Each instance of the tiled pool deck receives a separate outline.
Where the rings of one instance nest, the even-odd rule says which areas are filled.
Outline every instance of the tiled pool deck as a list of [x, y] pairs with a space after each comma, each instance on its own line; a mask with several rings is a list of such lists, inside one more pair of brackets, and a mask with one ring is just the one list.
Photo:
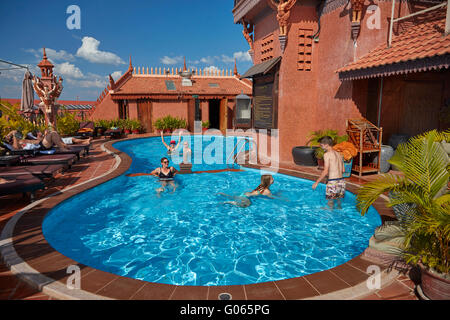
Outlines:
[[[2, 241], [0, 249], [4, 254], [0, 263], [0, 299], [15, 299], [40, 300], [76, 298], [81, 299], [128, 299], [217, 300], [220, 293], [229, 292], [234, 300], [254, 300], [265, 299], [269, 300], [290, 299], [360, 299], [383, 300], [418, 300], [414, 290], [415, 285], [409, 276], [379, 265], [382, 272], [382, 285], [380, 289], [369, 291], [365, 283], [368, 278], [367, 266], [377, 264], [360, 256], [332, 269], [298, 278], [248, 285], [221, 286], [215, 287], [191, 286], [180, 286], [151, 283], [119, 276], [91, 268], [64, 256], [53, 249], [47, 242], [42, 234], [41, 224], [47, 212], [58, 203], [80, 192], [116, 177], [127, 170], [132, 160], [128, 156], [111, 147], [111, 141], [105, 144], [106, 148], [116, 153], [117, 157], [107, 153], [101, 147], [105, 140], [94, 140], [91, 154], [77, 163], [62, 176], [58, 176], [48, 189], [37, 194], [35, 203], [29, 206], [29, 201], [21, 196], [0, 197], [0, 230], [11, 233], [11, 237]], [[81, 271], [81, 290], [71, 290], [66, 288], [67, 279], [71, 276], [66, 272], [68, 265], [78, 265]], [[315, 168], [292, 166], [279, 172], [305, 178], [313, 179], [321, 173]], [[375, 205], [383, 220], [393, 219], [392, 211], [384, 206], [384, 199], [378, 199]], [[353, 176], [349, 179], [348, 190], [355, 192], [360, 184], [376, 177], [372, 175], [361, 179]], [[49, 194], [54, 196], [44, 200]], [[27, 211], [22, 210], [27, 207]]]

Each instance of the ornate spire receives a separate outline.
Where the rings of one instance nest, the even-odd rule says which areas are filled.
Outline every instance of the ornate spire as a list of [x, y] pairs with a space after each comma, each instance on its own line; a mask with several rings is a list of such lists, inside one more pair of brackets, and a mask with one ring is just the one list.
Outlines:
[[237, 69], [236, 59], [235, 57], [234, 66], [234, 76], [238, 76], [239, 75]]
[[41, 75], [42, 79], [49, 79], [53, 77], [53, 69], [54, 65], [47, 59], [45, 48], [43, 48], [43, 58], [41, 62], [39, 62], [38, 66], [41, 70]]
[[184, 62], [183, 71], [187, 71], [186, 64], [186, 59], [184, 56]]
[[133, 70], [132, 61], [131, 56], [130, 54], [129, 65], [129, 69], [127, 70]]

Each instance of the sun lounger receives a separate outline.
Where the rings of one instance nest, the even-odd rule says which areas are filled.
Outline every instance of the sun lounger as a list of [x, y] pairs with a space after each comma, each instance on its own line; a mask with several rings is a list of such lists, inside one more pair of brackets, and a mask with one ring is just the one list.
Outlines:
[[123, 129], [119, 128], [117, 129], [109, 129], [104, 132], [105, 137], [106, 136], [110, 136], [112, 138], [119, 138], [121, 137], [123, 133]]
[[49, 178], [54, 178], [57, 174], [62, 172], [64, 169], [64, 165], [60, 164], [54, 164], [50, 165], [38, 165], [20, 166], [4, 167], [0, 167], [0, 177], [12, 177], [20, 175], [32, 175], [42, 179]]
[[21, 165], [44, 165], [57, 164], [61, 164], [70, 168], [77, 158], [75, 155], [69, 154], [53, 154], [51, 155], [45, 155], [27, 156], [23, 156], [20, 161]]
[[78, 131], [77, 130], [77, 135], [81, 136], [82, 137], [93, 137], [94, 129], [94, 123], [91, 121], [87, 121], [89, 122], [84, 122], [80, 123], [80, 127]]
[[8, 176], [3, 179], [10, 180], [10, 182], [2, 183], [0, 185], [0, 196], [8, 195], [12, 194], [23, 193], [25, 194], [29, 192], [31, 195], [31, 201], [34, 201], [35, 193], [38, 190], [44, 189], [45, 187], [44, 183], [38, 178], [32, 175], [19, 175], [15, 176]]
[[2, 143], [2, 147], [8, 150], [9, 155], [23, 155], [21, 156], [27, 155], [50, 154], [68, 154], [75, 155], [78, 161], [80, 159], [82, 154], [84, 155], [88, 154], [88, 152], [90, 145], [70, 145], [67, 147], [71, 150], [62, 150], [58, 148], [54, 148], [49, 150], [34, 149], [30, 150], [17, 150], [13, 148], [10, 145]]
[[16, 155], [11, 155], [7, 156], [0, 156], [0, 166], [9, 166], [17, 164], [20, 162], [20, 156]]

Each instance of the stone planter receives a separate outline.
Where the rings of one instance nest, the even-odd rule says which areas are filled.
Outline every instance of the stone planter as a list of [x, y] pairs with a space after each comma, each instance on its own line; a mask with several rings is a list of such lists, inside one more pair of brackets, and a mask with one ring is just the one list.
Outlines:
[[388, 141], [388, 145], [389, 145], [395, 150], [399, 144], [407, 142], [409, 140], [410, 136], [405, 134], [392, 134]]
[[[381, 145], [380, 160], [380, 167], [379, 169], [381, 173], [386, 173], [390, 170], [391, 166], [391, 165], [388, 161], [394, 154], [394, 150], [392, 146], [386, 145]], [[378, 156], [374, 158], [373, 163], [376, 164], [378, 163]]]
[[316, 156], [315, 155], [315, 151], [318, 147], [301, 146], [297, 146], [292, 149], [292, 153], [293, 159], [295, 164], [305, 166], [316, 166], [318, 165]]
[[419, 264], [421, 271], [421, 281], [420, 288], [423, 294], [427, 298], [433, 300], [450, 300], [450, 279], [444, 278], [437, 273], [431, 271], [423, 265]]

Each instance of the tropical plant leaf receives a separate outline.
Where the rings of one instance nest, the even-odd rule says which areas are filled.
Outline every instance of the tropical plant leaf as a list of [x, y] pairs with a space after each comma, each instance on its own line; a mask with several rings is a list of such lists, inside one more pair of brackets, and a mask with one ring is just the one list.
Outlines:
[[402, 191], [409, 187], [413, 184], [408, 180], [403, 177], [395, 175], [389, 174], [385, 174], [376, 180], [365, 184], [359, 189], [356, 199], [356, 206], [363, 216], [367, 212], [369, 208], [378, 198], [382, 194], [386, 192], [392, 191], [397, 192]]
[[405, 175], [405, 177], [413, 181], [433, 197], [448, 183], [449, 175], [447, 168], [449, 161], [448, 155], [439, 143], [435, 142], [437, 138], [434, 131], [424, 137], [415, 137], [410, 139], [409, 142], [399, 145], [394, 156], [390, 159], [390, 163], [398, 167]]

